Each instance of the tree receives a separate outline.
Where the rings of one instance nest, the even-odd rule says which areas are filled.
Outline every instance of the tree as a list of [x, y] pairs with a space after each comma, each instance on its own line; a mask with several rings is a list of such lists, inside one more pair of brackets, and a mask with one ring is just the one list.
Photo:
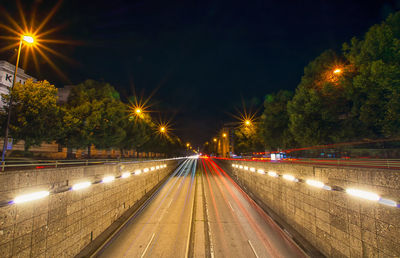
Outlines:
[[[291, 133], [300, 145], [312, 145], [325, 144], [343, 140], [345, 135], [349, 136], [352, 132], [348, 130], [344, 119], [350, 113], [350, 108], [347, 96], [347, 74], [352, 72], [344, 65], [344, 60], [337, 56], [335, 52], [329, 50], [324, 52], [307, 66], [304, 70], [304, 74], [292, 100], [288, 102], [289, 128]], [[342, 69], [335, 68], [338, 63]], [[335, 75], [335, 71], [341, 72]]]
[[[31, 146], [37, 146], [44, 142], [50, 142], [56, 140], [62, 130], [60, 115], [60, 110], [56, 103], [57, 101], [57, 89], [47, 81], [41, 81], [35, 82], [31, 79], [28, 79], [25, 84], [17, 83], [14, 86], [11, 92], [12, 100], [13, 98], [10, 126], [10, 135], [15, 141], [24, 140], [25, 144], [25, 151], [28, 151]], [[9, 95], [4, 95], [4, 102], [7, 106], [10, 97]], [[3, 113], [4, 120], [5, 122], [7, 113]], [[9, 109], [5, 106], [6, 111]]]
[[246, 126], [244, 125], [239, 127], [234, 130], [235, 136], [235, 145], [234, 143], [235, 148], [234, 152], [243, 154], [253, 152], [264, 151], [264, 148], [262, 144], [262, 139], [259, 133], [260, 131], [258, 126], [255, 122], [250, 126]]
[[353, 117], [357, 118], [361, 124], [368, 137], [391, 137], [400, 135], [400, 27], [400, 12], [389, 16], [385, 22], [372, 26], [366, 34], [363, 40], [353, 38], [349, 44], [343, 44], [343, 50], [344, 54], [347, 59], [355, 68], [355, 75], [352, 82], [352, 91], [351, 97], [354, 103], [351, 111]]
[[80, 148], [89, 147], [93, 144], [100, 149], [106, 149], [119, 146], [120, 142], [124, 140], [126, 134], [123, 128], [123, 122], [126, 118], [125, 107], [120, 101], [118, 92], [108, 83], [91, 80], [87, 80], [82, 83], [73, 87], [67, 102], [63, 109], [64, 111], [64, 125], [66, 128], [64, 135], [60, 142], [71, 148]]
[[261, 114], [260, 132], [265, 147], [270, 150], [274, 150], [291, 147], [295, 146], [294, 138], [292, 134], [289, 129], [289, 116], [287, 110], [287, 103], [293, 98], [293, 93], [289, 91], [282, 90], [277, 93], [267, 95], [264, 102], [264, 111], [262, 115]]
[[126, 134], [124, 140], [120, 142], [120, 149], [127, 150], [134, 149], [138, 151], [142, 150], [143, 146], [151, 139], [152, 129], [147, 118], [143, 119], [135, 119], [131, 116], [125, 120], [124, 129]]

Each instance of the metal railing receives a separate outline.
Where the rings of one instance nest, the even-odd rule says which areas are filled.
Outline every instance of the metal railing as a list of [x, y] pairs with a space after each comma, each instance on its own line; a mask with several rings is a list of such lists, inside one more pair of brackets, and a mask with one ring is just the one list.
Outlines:
[[309, 158], [307, 159], [287, 159], [278, 161], [278, 162], [285, 163], [305, 164], [314, 165], [322, 165], [335, 166], [356, 167], [373, 168], [396, 169], [400, 169], [400, 159], [315, 159]]
[[[391, 169], [400, 169], [400, 159], [359, 159], [337, 159], [329, 158], [325, 159], [321, 158], [320, 159], [312, 158], [290, 158], [278, 160], [271, 160], [268, 158], [248, 158], [244, 159], [240, 158], [238, 159], [229, 159], [232, 160], [255, 161], [258, 162], [283, 163], [295, 164], [314, 165], [332, 166], [343, 167], [353, 167], [368, 168]], [[221, 159], [228, 159], [226, 158], [218, 158]]]
[[47, 168], [56, 168], [70, 166], [84, 166], [106, 164], [112, 163], [135, 162], [152, 161], [156, 160], [160, 160], [160, 158], [134, 158], [130, 159], [96, 159], [74, 160], [35, 160], [19, 159], [5, 160], [1, 165], [1, 171], [9, 170], [22, 169], [30, 169], [34, 168], [38, 169]]

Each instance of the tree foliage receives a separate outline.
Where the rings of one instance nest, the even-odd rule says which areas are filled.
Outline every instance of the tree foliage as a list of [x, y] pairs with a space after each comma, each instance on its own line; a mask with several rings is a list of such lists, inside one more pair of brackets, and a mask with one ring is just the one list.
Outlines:
[[283, 90], [275, 94], [268, 94], [264, 101], [264, 111], [261, 116], [260, 131], [261, 136], [265, 147], [270, 150], [275, 150], [289, 147], [293, 146], [294, 142], [293, 136], [289, 129], [289, 116], [287, 110], [287, 103], [291, 100], [293, 96], [292, 92]]
[[[32, 146], [39, 145], [43, 142], [49, 142], [53, 141], [59, 137], [62, 127], [61, 128], [60, 110], [56, 103], [57, 99], [57, 89], [47, 81], [41, 81], [35, 82], [31, 79], [28, 79], [24, 84], [16, 83], [11, 91], [11, 95], [13, 100], [12, 105], [12, 111], [10, 125], [10, 137], [14, 138], [15, 141], [24, 140], [25, 144], [25, 149], [27, 150]], [[7, 105], [9, 101], [10, 95], [6, 95], [4, 96], [6, 112], [8, 110]], [[6, 113], [3, 114], [4, 121], [6, 121]]]
[[235, 152], [243, 154], [252, 152], [257, 151], [264, 151], [262, 143], [262, 141], [259, 128], [257, 124], [255, 123], [254, 123], [250, 126], [241, 126], [235, 129]]
[[344, 54], [348, 61], [356, 68], [354, 76], [352, 79], [352, 99], [354, 103], [352, 110], [352, 116], [359, 120], [368, 137], [388, 137], [399, 136], [400, 132], [400, 122], [399, 118], [400, 112], [400, 12], [389, 16], [385, 22], [372, 26], [366, 34], [363, 40], [353, 38], [349, 44], [344, 44], [343, 48]]
[[341, 74], [329, 76], [329, 74], [333, 74], [337, 63], [343, 63], [337, 55], [331, 49], [324, 52], [307, 66], [304, 70], [304, 74], [292, 100], [288, 102], [289, 124], [290, 131], [293, 135], [296, 141], [301, 145], [314, 145], [323, 143], [326, 144], [341, 140], [344, 128], [342, 125], [343, 119], [349, 112], [349, 107], [346, 94], [344, 79], [346, 76], [347, 71], [341, 72]]
[[62, 140], [65, 145], [69, 147], [80, 148], [84, 148], [93, 144], [100, 149], [105, 149], [117, 146], [124, 139], [126, 134], [123, 128], [123, 120], [126, 119], [125, 106], [119, 101], [119, 95], [113, 87], [107, 83], [91, 80], [87, 80], [82, 83], [73, 87], [69, 96], [67, 103], [64, 107], [64, 125], [66, 129]]
[[358, 140], [366, 138], [396, 137], [400, 136], [400, 12], [389, 16], [384, 22], [371, 27], [362, 39], [353, 38], [349, 43], [344, 43], [341, 54], [328, 49], [305, 67], [304, 73], [292, 99], [284, 98], [282, 92], [275, 94], [268, 95], [264, 104], [265, 109], [261, 119], [261, 133], [267, 148], [274, 149], [282, 147], [306, 146]]

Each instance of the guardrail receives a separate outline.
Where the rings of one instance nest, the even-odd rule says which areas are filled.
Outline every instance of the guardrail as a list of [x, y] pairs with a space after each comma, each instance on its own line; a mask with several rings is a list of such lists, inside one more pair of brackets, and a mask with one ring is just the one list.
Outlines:
[[18, 160], [5, 160], [1, 165], [1, 171], [16, 169], [27, 168], [31, 168], [33, 167], [37, 169], [48, 168], [52, 168], [52, 167], [56, 168], [66, 166], [83, 166], [105, 164], [119, 162], [117, 163], [130, 162], [138, 162], [149, 161], [160, 160], [160, 158], [137, 158], [133, 159], [97, 159], [75, 160], [22, 160], [24, 159]]
[[216, 158], [219, 159], [237, 160], [250, 161], [262, 162], [281, 163], [297, 164], [314, 165], [321, 165], [343, 167], [357, 167], [370, 168], [391, 169], [400, 169], [400, 159], [322, 159], [302, 158], [288, 159], [274, 160], [258, 158], [248, 159], [243, 159], [221, 158]]
[[396, 169], [400, 169], [400, 159], [294, 159], [290, 160], [283, 160], [278, 162], [289, 163], [305, 164], [320, 165], [336, 166], [357, 167], [373, 168]]

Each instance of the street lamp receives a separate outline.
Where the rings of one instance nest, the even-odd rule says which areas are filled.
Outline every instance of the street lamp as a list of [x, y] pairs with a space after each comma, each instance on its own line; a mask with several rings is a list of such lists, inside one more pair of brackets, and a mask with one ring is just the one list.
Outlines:
[[226, 132], [225, 134], [224, 132], [222, 135], [223, 138], [226, 138], [227, 136]]
[[251, 121], [248, 119], [247, 118], [244, 122], [244, 123], [246, 126], [250, 126], [251, 125]]
[[342, 74], [342, 70], [339, 68], [336, 69], [332, 72], [336, 75], [340, 74], [341, 72]]
[[212, 139], [214, 140], [212, 141], [217, 142], [217, 139], [215, 138]]
[[2, 164], [4, 164], [5, 156], [7, 148], [8, 140], [9, 128], [11, 113], [12, 97], [11, 93], [13, 88], [15, 84], [19, 62], [22, 45], [23, 42], [25, 42], [29, 45], [30, 45], [34, 44], [35, 40], [32, 35], [21, 35], [18, 51], [16, 63], [13, 78], [12, 84], [9, 91], [10, 92], [10, 96], [8, 108], [7, 122], [6, 126], [2, 155]]
[[166, 128], [163, 126], [160, 127], [160, 132], [163, 133], [165, 133], [166, 132]]

